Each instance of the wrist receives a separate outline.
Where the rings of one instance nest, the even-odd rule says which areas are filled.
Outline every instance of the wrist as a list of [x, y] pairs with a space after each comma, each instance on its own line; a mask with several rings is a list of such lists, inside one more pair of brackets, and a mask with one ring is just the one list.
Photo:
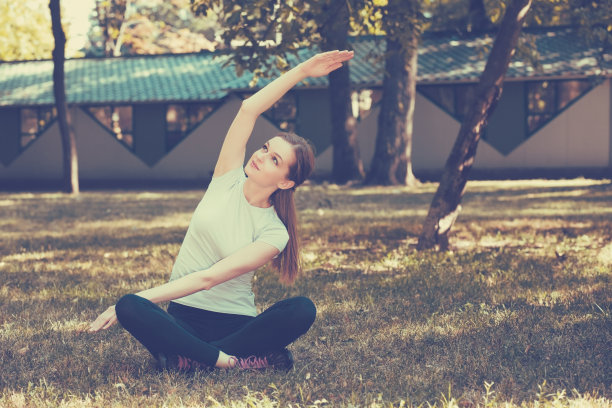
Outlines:
[[310, 76], [306, 70], [305, 67], [305, 63], [303, 62], [299, 64], [292, 70], [296, 71], [297, 75], [299, 79], [298, 82], [309, 77]]

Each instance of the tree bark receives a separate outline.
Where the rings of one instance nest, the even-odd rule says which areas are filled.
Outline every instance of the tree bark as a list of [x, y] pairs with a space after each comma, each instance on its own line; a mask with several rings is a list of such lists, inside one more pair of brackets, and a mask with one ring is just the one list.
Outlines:
[[54, 94], [60, 132], [62, 141], [63, 161], [63, 188], [67, 193], [79, 194], [78, 164], [75, 138], [71, 124], [71, 120], [66, 101], [64, 70], [65, 48], [66, 38], [61, 23], [60, 0], [50, 0], [49, 6], [51, 15], [52, 28], [55, 44], [54, 49], [52, 53], [54, 66], [53, 72]]
[[419, 250], [434, 248], [437, 244], [442, 251], [448, 249], [448, 234], [461, 209], [460, 203], [463, 195], [469, 172], [474, 162], [478, 142], [488, 119], [501, 95], [504, 77], [518, 41], [519, 35], [527, 13], [531, 5], [531, 0], [513, 0], [508, 7], [501, 24], [490, 54], [476, 90], [476, 96], [465, 117], [454, 145], [446, 163], [440, 183], [431, 203], [417, 246]]
[[[411, 160], [413, 128], [413, 117], [416, 94], [419, 30], [416, 25], [406, 20], [404, 32], [393, 35], [387, 35], [386, 44], [385, 73], [383, 81], [383, 89], [374, 154], [366, 180], [366, 184], [387, 185], [413, 185], [418, 183], [413, 173]], [[390, 19], [396, 16], [394, 8], [406, 7], [405, 0], [393, 0], [389, 2]], [[417, 19], [417, 7], [413, 7], [411, 19]]]
[[[359, 150], [356, 127], [357, 122], [352, 113], [350, 74], [349, 66], [345, 64], [340, 68], [328, 74], [329, 87], [333, 154], [332, 177], [334, 182], [342, 184], [352, 181], [361, 181], [364, 177], [364, 172]], [[322, 25], [320, 32], [323, 38], [323, 50], [342, 50], [349, 49], [348, 39], [349, 25], [349, 12], [346, 0], [332, 0], [328, 12], [329, 19]]]

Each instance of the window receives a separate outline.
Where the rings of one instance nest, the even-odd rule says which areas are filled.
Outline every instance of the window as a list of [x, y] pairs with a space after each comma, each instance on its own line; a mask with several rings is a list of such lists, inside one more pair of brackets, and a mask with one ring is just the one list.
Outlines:
[[[574, 80], [536, 81], [526, 82], [524, 91], [526, 95], [526, 121], [527, 137], [533, 134], [560, 113], [565, 108], [588, 92], [594, 85], [592, 81], [587, 79]], [[464, 117], [475, 96], [476, 84], [455, 84], [451, 85], [423, 85], [418, 87], [418, 91], [460, 122]]]
[[114, 135], [116, 139], [125, 145], [130, 149], [133, 150], [134, 139], [133, 134], [133, 117], [132, 106], [103, 106], [101, 107], [89, 107], [88, 109], [95, 119]]
[[475, 96], [476, 84], [456, 84], [452, 85], [424, 85], [417, 88], [419, 92], [456, 119], [462, 121]]
[[578, 99], [592, 88], [593, 84], [588, 80], [562, 80], [558, 81], [536, 81], [527, 83], [527, 127], [529, 134], [533, 134], [547, 123], [573, 102]]
[[[296, 132], [297, 104], [295, 95], [292, 91], [286, 94], [269, 109], [264, 114], [264, 116], [275, 124], [280, 130], [287, 132]], [[254, 93], [245, 93], [241, 95], [243, 99], [246, 99]]]
[[40, 107], [36, 108], [21, 108], [21, 130], [20, 143], [21, 149], [23, 149], [33, 142], [38, 137], [42, 134], [55, 119], [57, 116], [56, 108], [52, 107]]
[[[483, 140], [503, 155], [507, 155], [573, 103], [588, 92], [594, 85], [593, 81], [586, 79], [578, 80], [558, 80], [505, 83], [503, 94], [496, 109], [489, 119], [487, 126], [482, 135]], [[421, 85], [417, 87], [419, 92], [457, 120], [461, 122], [475, 99], [476, 84], [450, 84], [446, 85]]]
[[216, 108], [217, 104], [210, 103], [208, 104], [171, 104], [167, 106], [166, 113], [166, 146], [168, 152], [179, 143], [194, 129]]

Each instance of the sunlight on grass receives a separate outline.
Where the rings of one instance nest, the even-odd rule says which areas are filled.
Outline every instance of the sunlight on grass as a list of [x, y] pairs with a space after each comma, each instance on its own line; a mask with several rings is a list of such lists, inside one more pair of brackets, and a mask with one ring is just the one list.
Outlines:
[[296, 192], [303, 249], [304, 275], [291, 287], [282, 285], [269, 267], [259, 270], [253, 283], [259, 311], [286, 296], [307, 295], [317, 304], [318, 319], [308, 333], [291, 346], [297, 365], [290, 373], [217, 371], [187, 375], [156, 372], [148, 352], [118, 326], [94, 335], [82, 330], [96, 315], [124, 295], [166, 282], [193, 212], [203, 191], [87, 191], [75, 199], [59, 193], [0, 193], [0, 379], [2, 407], [91, 406], [317, 407], [338, 406], [398, 407], [425, 406], [448, 407], [610, 407], [609, 352], [612, 300], [610, 285], [612, 258], [612, 184], [606, 180], [553, 180], [468, 182], [461, 213], [450, 235], [451, 252], [417, 252], [415, 246], [436, 185], [428, 182], [415, 188], [308, 185]]

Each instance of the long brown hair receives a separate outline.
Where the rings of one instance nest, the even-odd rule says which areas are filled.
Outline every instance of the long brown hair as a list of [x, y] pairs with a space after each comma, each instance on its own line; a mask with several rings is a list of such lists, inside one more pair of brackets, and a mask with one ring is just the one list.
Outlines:
[[279, 271], [282, 281], [289, 283], [293, 282], [297, 276], [300, 270], [299, 247], [299, 241], [297, 229], [297, 217], [294, 199], [294, 195], [295, 189], [305, 181], [311, 173], [314, 167], [314, 153], [311, 144], [303, 138], [293, 133], [281, 133], [277, 135], [292, 145], [296, 157], [296, 161], [289, 169], [288, 179], [294, 181], [294, 186], [289, 189], [278, 189], [272, 195], [270, 200], [277, 214], [286, 227], [289, 235], [289, 240], [286, 247], [277, 257], [273, 259], [273, 266]]

